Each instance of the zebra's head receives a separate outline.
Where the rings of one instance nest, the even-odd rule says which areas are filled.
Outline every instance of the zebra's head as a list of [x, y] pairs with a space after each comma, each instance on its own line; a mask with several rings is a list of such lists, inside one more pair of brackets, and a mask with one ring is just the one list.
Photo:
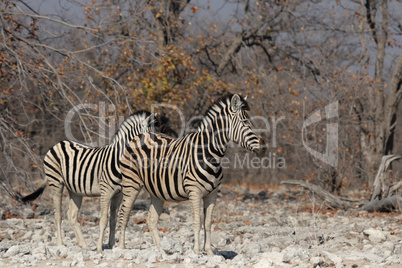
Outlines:
[[229, 139], [240, 145], [244, 148], [249, 150], [259, 155], [265, 154], [266, 149], [266, 145], [262, 138], [255, 133], [253, 126], [247, 113], [249, 107], [247, 103], [245, 98], [243, 98], [237, 94], [233, 94], [232, 96], [227, 98], [227, 109], [226, 115], [228, 118], [229, 127], [228, 130], [228, 135]]
[[151, 132], [155, 131], [158, 125], [156, 118], [156, 114], [151, 113], [145, 110], [140, 110], [129, 116], [121, 125], [119, 129], [112, 139], [112, 143], [120, 141], [121, 142], [126, 142], [132, 140], [136, 136], [142, 133]]

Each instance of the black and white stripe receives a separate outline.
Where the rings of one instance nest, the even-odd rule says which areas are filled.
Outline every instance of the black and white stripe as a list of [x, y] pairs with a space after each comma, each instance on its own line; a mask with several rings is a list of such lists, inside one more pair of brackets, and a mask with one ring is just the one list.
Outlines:
[[36, 199], [43, 191], [48, 183], [54, 203], [55, 215], [55, 220], [57, 231], [58, 245], [62, 245], [61, 224], [61, 205], [64, 186], [66, 187], [70, 196], [70, 201], [68, 209], [67, 216], [77, 238], [79, 246], [88, 248], [77, 222], [78, 213], [84, 196], [91, 197], [101, 196], [101, 213], [100, 226], [101, 232], [97, 247], [99, 252], [102, 250], [103, 234], [107, 224], [108, 209], [110, 204], [110, 226], [109, 247], [114, 246], [114, 240], [116, 221], [115, 217], [117, 209], [121, 201], [121, 176], [119, 164], [120, 159], [128, 142], [139, 134], [153, 130], [154, 116], [146, 111], [139, 111], [127, 118], [122, 124], [109, 145], [102, 147], [91, 147], [72, 141], [66, 140], [57, 144], [47, 152], [44, 160], [45, 176], [45, 181], [38, 190], [22, 199], [24, 202]]
[[131, 209], [140, 190], [143, 186], [151, 195], [151, 205], [147, 222], [155, 244], [159, 245], [160, 241], [156, 226], [164, 201], [175, 201], [190, 200], [193, 213], [193, 225], [195, 237], [194, 251], [199, 254], [199, 241], [200, 219], [199, 209], [201, 198], [204, 202], [205, 240], [204, 248], [208, 254], [212, 254], [210, 243], [210, 235], [211, 217], [217, 194], [217, 189], [222, 180], [223, 174], [220, 162], [226, 152], [230, 139], [249, 150], [258, 153], [265, 151], [264, 142], [253, 130], [247, 114], [248, 106], [244, 99], [237, 94], [233, 94], [222, 98], [210, 107], [200, 124], [197, 132], [187, 134], [180, 138], [175, 139], [162, 134], [152, 133], [143, 133], [134, 138], [127, 147], [121, 160], [121, 167], [123, 183], [123, 200], [119, 214], [120, 237], [119, 246], [125, 248], [125, 230]]

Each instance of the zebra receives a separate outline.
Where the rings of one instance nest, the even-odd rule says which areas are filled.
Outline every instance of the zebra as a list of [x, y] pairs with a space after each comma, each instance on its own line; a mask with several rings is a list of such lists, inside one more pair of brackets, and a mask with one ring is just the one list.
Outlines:
[[164, 201], [178, 201], [189, 200], [192, 208], [193, 228], [195, 239], [194, 252], [200, 255], [199, 236], [201, 216], [199, 212], [201, 199], [203, 200], [204, 218], [204, 230], [205, 234], [204, 249], [208, 255], [213, 255], [211, 247], [211, 228], [212, 212], [216, 201], [218, 188], [222, 181], [223, 174], [220, 162], [226, 151], [230, 140], [261, 156], [267, 150], [263, 139], [255, 134], [247, 113], [249, 107], [244, 98], [236, 94], [230, 94], [220, 99], [208, 109], [196, 132], [186, 134], [179, 138], [173, 138], [165, 135], [150, 132], [141, 134], [135, 137], [127, 146], [120, 161], [123, 197], [119, 212], [119, 222], [120, 236], [118, 246], [125, 249], [125, 231], [131, 210], [140, 190], [144, 187], [150, 193], [151, 203], [148, 214], [147, 223], [155, 245], [160, 246], [160, 240], [157, 228], [157, 223], [162, 210]]
[[[42, 194], [48, 183], [49, 185], [54, 204], [55, 221], [57, 232], [58, 245], [62, 245], [61, 222], [61, 205], [64, 186], [67, 188], [70, 198], [67, 214], [67, 217], [78, 241], [78, 245], [84, 248], [89, 248], [82, 235], [77, 220], [83, 197], [96, 197], [100, 196], [101, 202], [100, 235], [97, 245], [97, 251], [102, 252], [104, 232], [107, 224], [108, 210], [110, 205], [110, 230], [108, 247], [111, 248], [115, 242], [116, 214], [122, 198], [121, 191], [121, 176], [119, 162], [124, 150], [126, 144], [138, 134], [153, 130], [156, 122], [155, 115], [145, 110], [141, 110], [128, 117], [121, 125], [119, 129], [113, 137], [109, 145], [102, 147], [92, 147], [73, 141], [66, 140], [60, 142], [48, 151], [44, 158], [45, 180], [37, 190], [31, 194], [22, 198], [22, 202], [28, 202], [37, 198]], [[164, 125], [164, 129], [170, 129]]]

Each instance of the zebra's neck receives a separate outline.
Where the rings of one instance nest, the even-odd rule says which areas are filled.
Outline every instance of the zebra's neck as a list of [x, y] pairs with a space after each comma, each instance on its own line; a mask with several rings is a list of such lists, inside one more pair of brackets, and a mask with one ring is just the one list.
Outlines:
[[113, 147], [118, 153], [119, 159], [122, 155], [125, 147], [136, 135], [140, 134], [140, 120], [136, 118], [130, 118], [125, 121], [122, 124], [117, 132], [113, 137], [111, 142], [109, 146]]
[[201, 123], [199, 128], [199, 132], [204, 133], [206, 139], [209, 145], [213, 147], [223, 157], [226, 151], [228, 144], [230, 140], [228, 134], [230, 127], [228, 120], [226, 116], [224, 116], [224, 108], [219, 105], [213, 105], [206, 114]]

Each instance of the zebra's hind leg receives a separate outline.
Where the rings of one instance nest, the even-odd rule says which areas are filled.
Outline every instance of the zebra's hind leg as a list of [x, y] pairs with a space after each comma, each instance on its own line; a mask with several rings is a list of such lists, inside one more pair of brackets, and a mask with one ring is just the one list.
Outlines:
[[203, 198], [204, 204], [204, 232], [205, 236], [204, 245], [204, 249], [208, 255], [213, 255], [213, 253], [211, 247], [211, 231], [212, 213], [215, 205], [217, 194], [217, 187], [215, 190], [208, 195]]
[[123, 249], [125, 248], [125, 229], [126, 229], [130, 214], [131, 211], [135, 201], [141, 189], [141, 186], [138, 190], [132, 187], [124, 187], [124, 184], [123, 186], [123, 199], [121, 203], [119, 214], [119, 224], [120, 234], [119, 243], [119, 247]]
[[119, 207], [123, 197], [122, 193], [119, 193], [112, 197], [110, 207], [110, 217], [109, 222], [110, 230], [108, 247], [111, 249], [115, 244], [115, 239], [116, 223], [117, 219], [116, 217], [117, 211]]
[[61, 229], [62, 213], [61, 209], [62, 201], [62, 197], [64, 186], [63, 184], [57, 183], [56, 181], [51, 184], [50, 183], [50, 188], [51, 194], [53, 198], [54, 208], [55, 219], [55, 223], [57, 231], [57, 241], [58, 239], [57, 245], [62, 245], [62, 233]]
[[76, 194], [70, 191], [69, 190], [70, 199], [67, 213], [67, 217], [71, 225], [78, 242], [78, 244], [80, 247], [88, 249], [89, 247], [85, 241], [85, 240], [80, 229], [79, 225], [77, 221], [78, 219], [78, 215], [82, 202], [83, 197]]
[[190, 191], [189, 196], [190, 203], [192, 210], [193, 221], [194, 241], [194, 251], [196, 254], [200, 254], [200, 246], [199, 241], [201, 220], [200, 222], [200, 207], [201, 195], [197, 190], [195, 191]]
[[153, 239], [154, 245], [158, 247], [160, 246], [160, 239], [157, 227], [157, 224], [163, 208], [163, 201], [152, 196], [151, 197], [151, 205], [148, 213], [147, 224]]

